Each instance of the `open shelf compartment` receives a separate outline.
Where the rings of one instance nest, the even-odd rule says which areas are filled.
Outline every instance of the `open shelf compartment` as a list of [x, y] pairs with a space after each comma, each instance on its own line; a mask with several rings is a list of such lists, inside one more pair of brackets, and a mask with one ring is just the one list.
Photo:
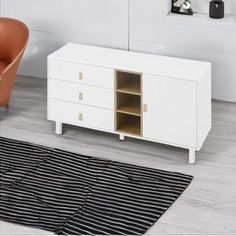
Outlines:
[[141, 116], [141, 97], [136, 95], [132, 95], [124, 93], [117, 92], [117, 112], [124, 113], [132, 115]]
[[133, 73], [120, 71], [116, 71], [116, 77], [117, 87], [117, 91], [125, 93], [137, 95], [141, 95], [141, 75], [137, 73]]
[[117, 113], [117, 131], [119, 132], [126, 133], [134, 135], [141, 136], [141, 119], [140, 117], [127, 114]]
[[141, 106], [142, 102], [141, 79], [142, 78], [141, 74], [123, 71], [116, 71], [116, 112], [115, 110], [116, 116], [116, 129], [118, 132], [125, 133], [138, 136], [142, 136], [142, 111]]

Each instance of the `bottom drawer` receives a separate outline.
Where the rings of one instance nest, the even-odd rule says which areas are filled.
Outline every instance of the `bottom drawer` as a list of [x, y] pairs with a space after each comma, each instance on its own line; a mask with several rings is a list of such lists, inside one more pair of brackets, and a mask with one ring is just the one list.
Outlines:
[[72, 124], [81, 126], [86, 127], [96, 128], [98, 129], [110, 131], [114, 131], [114, 111], [112, 110], [105, 109], [88, 106], [84, 105], [61, 101], [52, 99], [48, 99], [48, 119], [58, 121], [64, 123]]

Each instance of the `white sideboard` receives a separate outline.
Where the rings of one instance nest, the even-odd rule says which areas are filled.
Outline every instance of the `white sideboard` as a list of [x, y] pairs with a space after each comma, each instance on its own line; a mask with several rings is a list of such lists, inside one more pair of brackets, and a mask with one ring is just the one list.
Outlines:
[[122, 141], [127, 136], [161, 143], [189, 149], [189, 163], [195, 163], [195, 151], [200, 150], [211, 128], [211, 63], [205, 62], [153, 55], [75, 44], [68, 44], [62, 48], [48, 56], [48, 119], [56, 122], [56, 134], [62, 134], [62, 124], [65, 123], [88, 128], [119, 134]]

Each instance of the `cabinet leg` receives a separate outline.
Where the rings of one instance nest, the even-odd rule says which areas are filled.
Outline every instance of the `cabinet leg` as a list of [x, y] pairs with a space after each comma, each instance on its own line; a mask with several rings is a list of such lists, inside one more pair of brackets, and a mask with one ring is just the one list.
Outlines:
[[62, 123], [60, 122], [56, 122], [56, 127], [55, 132], [57, 135], [61, 135], [62, 133]]
[[120, 141], [124, 141], [125, 140], [125, 136], [120, 134], [119, 137]]
[[195, 156], [196, 154], [195, 153], [195, 149], [189, 149], [189, 164], [195, 164], [195, 158], [196, 160]]

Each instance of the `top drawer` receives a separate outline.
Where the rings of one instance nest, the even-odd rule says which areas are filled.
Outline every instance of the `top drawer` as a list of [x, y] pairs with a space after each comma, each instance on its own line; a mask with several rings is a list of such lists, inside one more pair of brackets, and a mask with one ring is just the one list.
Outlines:
[[91, 66], [80, 64], [75, 63], [56, 60], [48, 60], [48, 78], [53, 79], [57, 79], [61, 80], [81, 83], [89, 85], [97, 86], [101, 87], [114, 89], [114, 70], [112, 69], [104, 68], [93, 66]]

